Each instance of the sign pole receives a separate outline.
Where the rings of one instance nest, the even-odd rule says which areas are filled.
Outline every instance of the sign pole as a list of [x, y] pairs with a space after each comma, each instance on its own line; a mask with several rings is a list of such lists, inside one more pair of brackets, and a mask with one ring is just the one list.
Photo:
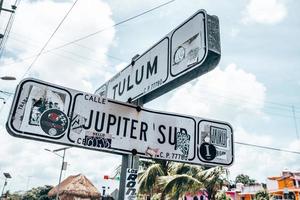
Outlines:
[[[126, 177], [127, 168], [137, 169], [138, 171], [139, 167], [139, 156], [135, 155], [135, 149], [132, 150], [132, 155], [122, 155], [121, 173], [120, 176], [119, 193], [118, 200], [120, 200], [125, 199]], [[143, 106], [142, 100], [141, 99], [137, 99], [137, 100], [132, 103], [139, 106]], [[132, 58], [132, 63], [134, 64], [136, 56]], [[129, 102], [132, 100], [128, 99]]]
[[120, 178], [119, 189], [119, 193], [118, 198], [119, 200], [124, 199], [125, 193], [126, 177], [126, 172], [128, 167], [129, 157], [131, 156], [127, 155], [122, 155], [122, 160], [121, 169]]

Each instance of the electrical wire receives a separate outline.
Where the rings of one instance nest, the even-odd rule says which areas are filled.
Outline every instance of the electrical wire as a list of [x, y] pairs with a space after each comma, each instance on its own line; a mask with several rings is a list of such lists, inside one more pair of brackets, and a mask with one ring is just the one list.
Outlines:
[[300, 155], [300, 152], [296, 151], [294, 151], [283, 149], [272, 147], [265, 146], [252, 144], [241, 142], [233, 142], [236, 144], [247, 146], [259, 148], [271, 150], [275, 151], [279, 151], [284, 152], [296, 154]]
[[15, 16], [15, 10], [18, 6], [20, 2], [20, 0], [16, 0], [13, 6], [11, 7], [13, 7], [13, 11], [10, 15], [7, 25], [5, 29], [3, 38], [1, 39], [0, 46], [0, 58], [1, 58], [4, 52], [6, 43], [7, 43], [8, 37], [10, 33], [12, 26]]
[[14, 93], [9, 92], [1, 90], [0, 89], [0, 93], [1, 93], [5, 95], [10, 95], [14, 94]]
[[[106, 30], [120, 25], [137, 18], [142, 16], [148, 13], [158, 9], [171, 3], [177, 0], [172, 0], [165, 3], [159, 5], [143, 12], [128, 18], [116, 23], [111, 26], [107, 27], [97, 31], [71, 41], [64, 44], [50, 49], [42, 52], [41, 54], [49, 53], [50, 52], [64, 47], [73, 44], [83, 47], [83, 45], [78, 44], [74, 44], [77, 42], [88, 38], [92, 36], [100, 33]], [[5, 65], [10, 65], [28, 60], [39, 55], [38, 53], [37, 55], [33, 55], [25, 58], [22, 58], [18, 61], [11, 63]], [[113, 59], [118, 59], [123, 61], [123, 59], [117, 58], [118, 57], [108, 55], [108, 57], [115, 58]], [[31, 68], [31, 67], [29, 67], [26, 71], [26, 75]], [[23, 78], [25, 76], [24, 74]], [[87, 48], [89, 47], [84, 47]], [[3, 66], [5, 66], [4, 64]]]
[[[35, 47], [39, 46], [37, 42], [31, 39], [32, 42], [25, 41], [15, 37], [16, 36], [10, 36], [10, 39], [14, 40], [18, 42], [28, 44]], [[96, 60], [95, 60], [72, 52], [64, 49], [59, 49], [62, 51], [84, 59], [94, 61], [98, 63], [101, 62]], [[104, 54], [108, 57], [118, 61], [125, 62], [126, 62], [125, 59], [119, 58], [117, 57], [104, 52], [103, 54]], [[81, 48], [83, 48], [92, 52], [95, 52], [95, 50], [91, 48], [87, 47], [83, 45], [74, 43], [74, 45], [76, 45], [80, 47]], [[49, 53], [53, 51], [44, 51], [43, 54]], [[14, 63], [9, 63], [7, 64], [1, 66], [4, 66], [9, 65]], [[32, 58], [33, 57], [28, 57], [28, 59]], [[35, 57], [37, 55], [36, 53]], [[19, 33], [18, 35], [20, 35]], [[58, 53], [57, 55], [59, 55]]]
[[116, 23], [111, 26], [107, 27], [92, 33], [86, 35], [69, 42], [62, 45], [56, 47], [50, 50], [54, 50], [62, 48], [69, 45], [80, 41], [88, 38], [95, 35], [100, 33], [106, 30], [120, 25], [137, 18], [151, 12], [160, 8], [176, 1], [177, 0], [172, 0], [165, 3], [159, 5], [155, 7], [145, 11], [139, 14], [133, 16], [121, 21]]
[[41, 49], [40, 51], [29, 66], [26, 70], [22, 77], [22, 80], [30, 70], [41, 55], [42, 53], [49, 43], [54, 36], [55, 34], [61, 26], [67, 17], [75, 6], [78, 1], [79, 0], [75, 0], [71, 7], [60, 22], [56, 28], [47, 41]]

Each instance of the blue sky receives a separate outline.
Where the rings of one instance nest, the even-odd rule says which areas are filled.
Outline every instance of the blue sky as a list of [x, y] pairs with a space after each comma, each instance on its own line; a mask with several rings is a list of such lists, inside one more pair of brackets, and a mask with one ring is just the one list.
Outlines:
[[[85, 40], [41, 56], [27, 75], [64, 86], [93, 93], [99, 86], [128, 64], [134, 55], [141, 54], [174, 28], [199, 9], [205, 9], [209, 14], [218, 15], [220, 22], [222, 58], [217, 68], [207, 74], [180, 87], [145, 105], [149, 108], [227, 121], [233, 125], [236, 141], [300, 151], [300, 142], [297, 138], [292, 106], [295, 107], [296, 121], [300, 135], [299, 69], [300, 61], [299, 57], [300, 45], [298, 38], [300, 34], [299, 1], [293, 0], [234, 0], [193, 0], [189, 1], [177, 0], [166, 6], [116, 27], [110, 28]], [[33, 59], [16, 62], [37, 53], [48, 38], [71, 5], [72, 1], [23, 1], [19, 6], [4, 56], [0, 60], [0, 75], [12, 75], [18, 77], [17, 81], [10, 82], [0, 81], [0, 90], [13, 92], [18, 82]], [[7, 189], [15, 190], [25, 190], [28, 177], [31, 176], [29, 187], [47, 184], [56, 184], [58, 179], [60, 158], [42, 150], [46, 148], [55, 148], [59, 146], [33, 141], [13, 138], [4, 130], [10, 102], [4, 105], [0, 99], [0, 120], [0, 156], [7, 159], [0, 159], [0, 173], [10, 171], [13, 177]], [[49, 45], [49, 49], [102, 29], [154, 7], [166, 1], [127, 0], [123, 1], [80, 0]], [[279, 175], [282, 169], [300, 170], [300, 155], [291, 154], [236, 145], [235, 162], [230, 169], [232, 180], [238, 173], [245, 173], [259, 181], [265, 181], [267, 176]], [[120, 164], [120, 156], [72, 148], [66, 153], [70, 165], [64, 176], [83, 172], [100, 188], [104, 184], [115, 186], [118, 182], [108, 183], [102, 180], [103, 175], [112, 173], [113, 169]], [[0, 20], [2, 31], [8, 16], [1, 13]], [[7, 6], [14, 1], [5, 1]], [[1, 93], [1, 97], [7, 97]]]

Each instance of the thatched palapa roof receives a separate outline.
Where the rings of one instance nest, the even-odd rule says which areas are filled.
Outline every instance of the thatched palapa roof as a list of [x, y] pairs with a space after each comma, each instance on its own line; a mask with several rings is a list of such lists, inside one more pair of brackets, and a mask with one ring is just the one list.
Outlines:
[[[59, 195], [61, 199], [68, 199], [67, 196], [74, 196], [83, 198], [100, 199], [100, 194], [96, 187], [92, 184], [90, 180], [87, 179], [84, 175], [80, 174], [72, 176], [70, 176], [61, 182], [59, 190]], [[50, 190], [48, 194], [49, 197], [53, 197], [56, 196], [57, 192], [57, 186], [56, 186]]]

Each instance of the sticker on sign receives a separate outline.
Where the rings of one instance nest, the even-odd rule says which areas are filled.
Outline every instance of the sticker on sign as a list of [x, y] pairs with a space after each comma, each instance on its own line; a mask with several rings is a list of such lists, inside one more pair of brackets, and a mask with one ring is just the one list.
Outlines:
[[138, 156], [145, 158], [152, 158], [212, 166], [217, 165], [222, 165], [227, 166], [232, 164], [233, 160], [233, 132], [231, 127], [228, 123], [209, 120], [197, 117], [157, 111], [144, 108], [91, 94], [55, 85], [35, 79], [25, 79], [18, 85], [7, 124], [7, 131], [14, 136], [55, 143], [118, 154], [131, 154], [135, 151]]
[[221, 55], [219, 29], [219, 22], [217, 17], [209, 15], [203, 10], [200, 10], [168, 34], [144, 53], [136, 59], [128, 66], [113, 77], [99, 88], [95, 93], [101, 96], [126, 102], [131, 100], [135, 100], [139, 99], [146, 103], [155, 98], [215, 68], [219, 61]]
[[131, 168], [127, 168], [126, 173], [126, 177], [125, 194], [125, 200], [135, 200], [137, 199], [138, 189], [138, 170], [136, 169]]

